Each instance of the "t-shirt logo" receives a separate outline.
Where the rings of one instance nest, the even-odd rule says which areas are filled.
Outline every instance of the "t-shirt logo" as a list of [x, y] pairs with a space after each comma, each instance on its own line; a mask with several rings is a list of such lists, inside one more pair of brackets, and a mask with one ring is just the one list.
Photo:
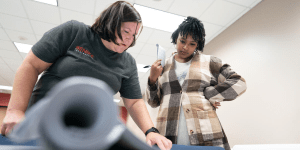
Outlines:
[[79, 52], [83, 54], [91, 57], [92, 58], [94, 58], [94, 55], [91, 54], [89, 50], [82, 48], [84, 47], [76, 46], [75, 51]]

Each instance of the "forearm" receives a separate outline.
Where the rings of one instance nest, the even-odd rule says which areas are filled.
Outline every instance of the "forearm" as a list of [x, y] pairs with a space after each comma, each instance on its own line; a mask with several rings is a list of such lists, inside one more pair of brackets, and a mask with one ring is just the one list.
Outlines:
[[37, 80], [39, 74], [37, 70], [33, 68], [30, 64], [26, 64], [26, 63], [20, 66], [16, 73], [13, 85], [13, 88], [10, 100], [8, 106], [8, 111], [12, 111], [16, 110], [20, 111], [25, 112], [28, 105], [31, 94], [34, 86]]
[[143, 100], [144, 99], [139, 99], [130, 106], [126, 106], [126, 103], [125, 105], [129, 113], [135, 122], [143, 132], [144, 133], [149, 129], [152, 127], [154, 127], [154, 125], [150, 117], [149, 113]]
[[220, 102], [224, 101], [228, 101], [236, 99], [237, 97], [241, 95], [245, 92], [247, 88], [245, 80], [239, 75], [235, 74], [231, 75], [231, 77], [225, 80], [223, 80], [225, 81], [214, 86], [207, 87], [204, 92], [205, 97], [211, 102], [213, 103], [216, 101]]
[[[143, 99], [129, 99], [123, 98], [125, 106], [133, 119], [135, 122], [143, 132], [144, 133], [149, 129], [153, 127], [154, 127], [154, 125], [151, 119]], [[152, 145], [157, 144], [160, 149], [171, 149], [172, 145], [172, 142], [163, 136], [158, 133], [150, 132], [146, 137], [146, 142], [150, 145]]]

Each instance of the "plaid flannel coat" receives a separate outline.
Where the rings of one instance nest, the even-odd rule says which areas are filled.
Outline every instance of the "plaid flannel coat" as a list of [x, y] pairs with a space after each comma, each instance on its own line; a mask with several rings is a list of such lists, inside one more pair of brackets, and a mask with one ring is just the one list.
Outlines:
[[246, 91], [246, 83], [243, 78], [232, 70], [229, 65], [223, 62], [219, 58], [209, 55], [205, 55], [198, 51], [195, 54], [192, 59], [190, 67], [182, 86], [179, 83], [175, 71], [175, 61], [174, 57], [168, 58], [162, 74], [158, 79], [155, 85], [151, 86], [147, 86], [145, 94], [147, 101], [151, 107], [155, 107], [160, 106], [157, 119], [157, 129], [161, 132], [159, 133], [170, 139], [175, 145], [177, 142], [177, 137], [180, 109], [181, 104], [184, 111], [190, 143], [192, 145], [215, 146], [223, 147], [226, 149], [230, 149], [226, 136], [223, 130], [216, 113], [216, 109], [212, 105], [215, 101], [219, 102], [233, 100]]

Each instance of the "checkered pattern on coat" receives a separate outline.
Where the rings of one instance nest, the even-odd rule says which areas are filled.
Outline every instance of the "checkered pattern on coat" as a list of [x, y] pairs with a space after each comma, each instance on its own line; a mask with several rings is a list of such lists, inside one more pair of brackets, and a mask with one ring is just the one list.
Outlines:
[[153, 107], [160, 106], [157, 119], [157, 129], [161, 132], [159, 133], [170, 139], [175, 145], [177, 142], [178, 129], [180, 109], [181, 103], [183, 108], [187, 126], [190, 143], [192, 145], [197, 145], [218, 146], [223, 147], [226, 149], [230, 149], [227, 139], [217, 116], [215, 108], [211, 105], [216, 101], [220, 102], [224, 101], [233, 100], [246, 91], [246, 83], [243, 78], [231, 69], [229, 65], [223, 62], [219, 58], [209, 55], [205, 55], [200, 52], [196, 52], [192, 59], [190, 68], [181, 87], [179, 83], [175, 71], [175, 61], [174, 57], [168, 58], [162, 74], [158, 79], [154, 86], [148, 86], [146, 89], [146, 98], [149, 104]]

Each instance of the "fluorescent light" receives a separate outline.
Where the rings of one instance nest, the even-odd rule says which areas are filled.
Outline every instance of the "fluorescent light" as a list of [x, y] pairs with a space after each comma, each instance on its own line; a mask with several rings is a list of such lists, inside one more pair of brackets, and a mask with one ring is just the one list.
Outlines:
[[19, 51], [19, 52], [28, 53], [31, 49], [33, 45], [26, 44], [14, 42], [15, 45]]
[[116, 103], [119, 103], [121, 101], [118, 99], [114, 99], [115, 104]]
[[143, 6], [136, 4], [134, 4], [135, 9], [139, 12], [142, 18], [143, 24], [146, 27], [154, 28], [157, 29], [170, 32], [174, 32], [182, 22], [182, 20], [183, 22], [185, 17], [166, 12], [151, 8]]
[[5, 90], [11, 90], [14, 89], [10, 86], [4, 86], [0, 85], [0, 89]]
[[59, 6], [57, 4], [57, 0], [33, 0], [35, 1], [48, 4], [56, 6]]
[[137, 64], [138, 73], [139, 72], [147, 72], [150, 68], [150, 66], [142, 64]]

